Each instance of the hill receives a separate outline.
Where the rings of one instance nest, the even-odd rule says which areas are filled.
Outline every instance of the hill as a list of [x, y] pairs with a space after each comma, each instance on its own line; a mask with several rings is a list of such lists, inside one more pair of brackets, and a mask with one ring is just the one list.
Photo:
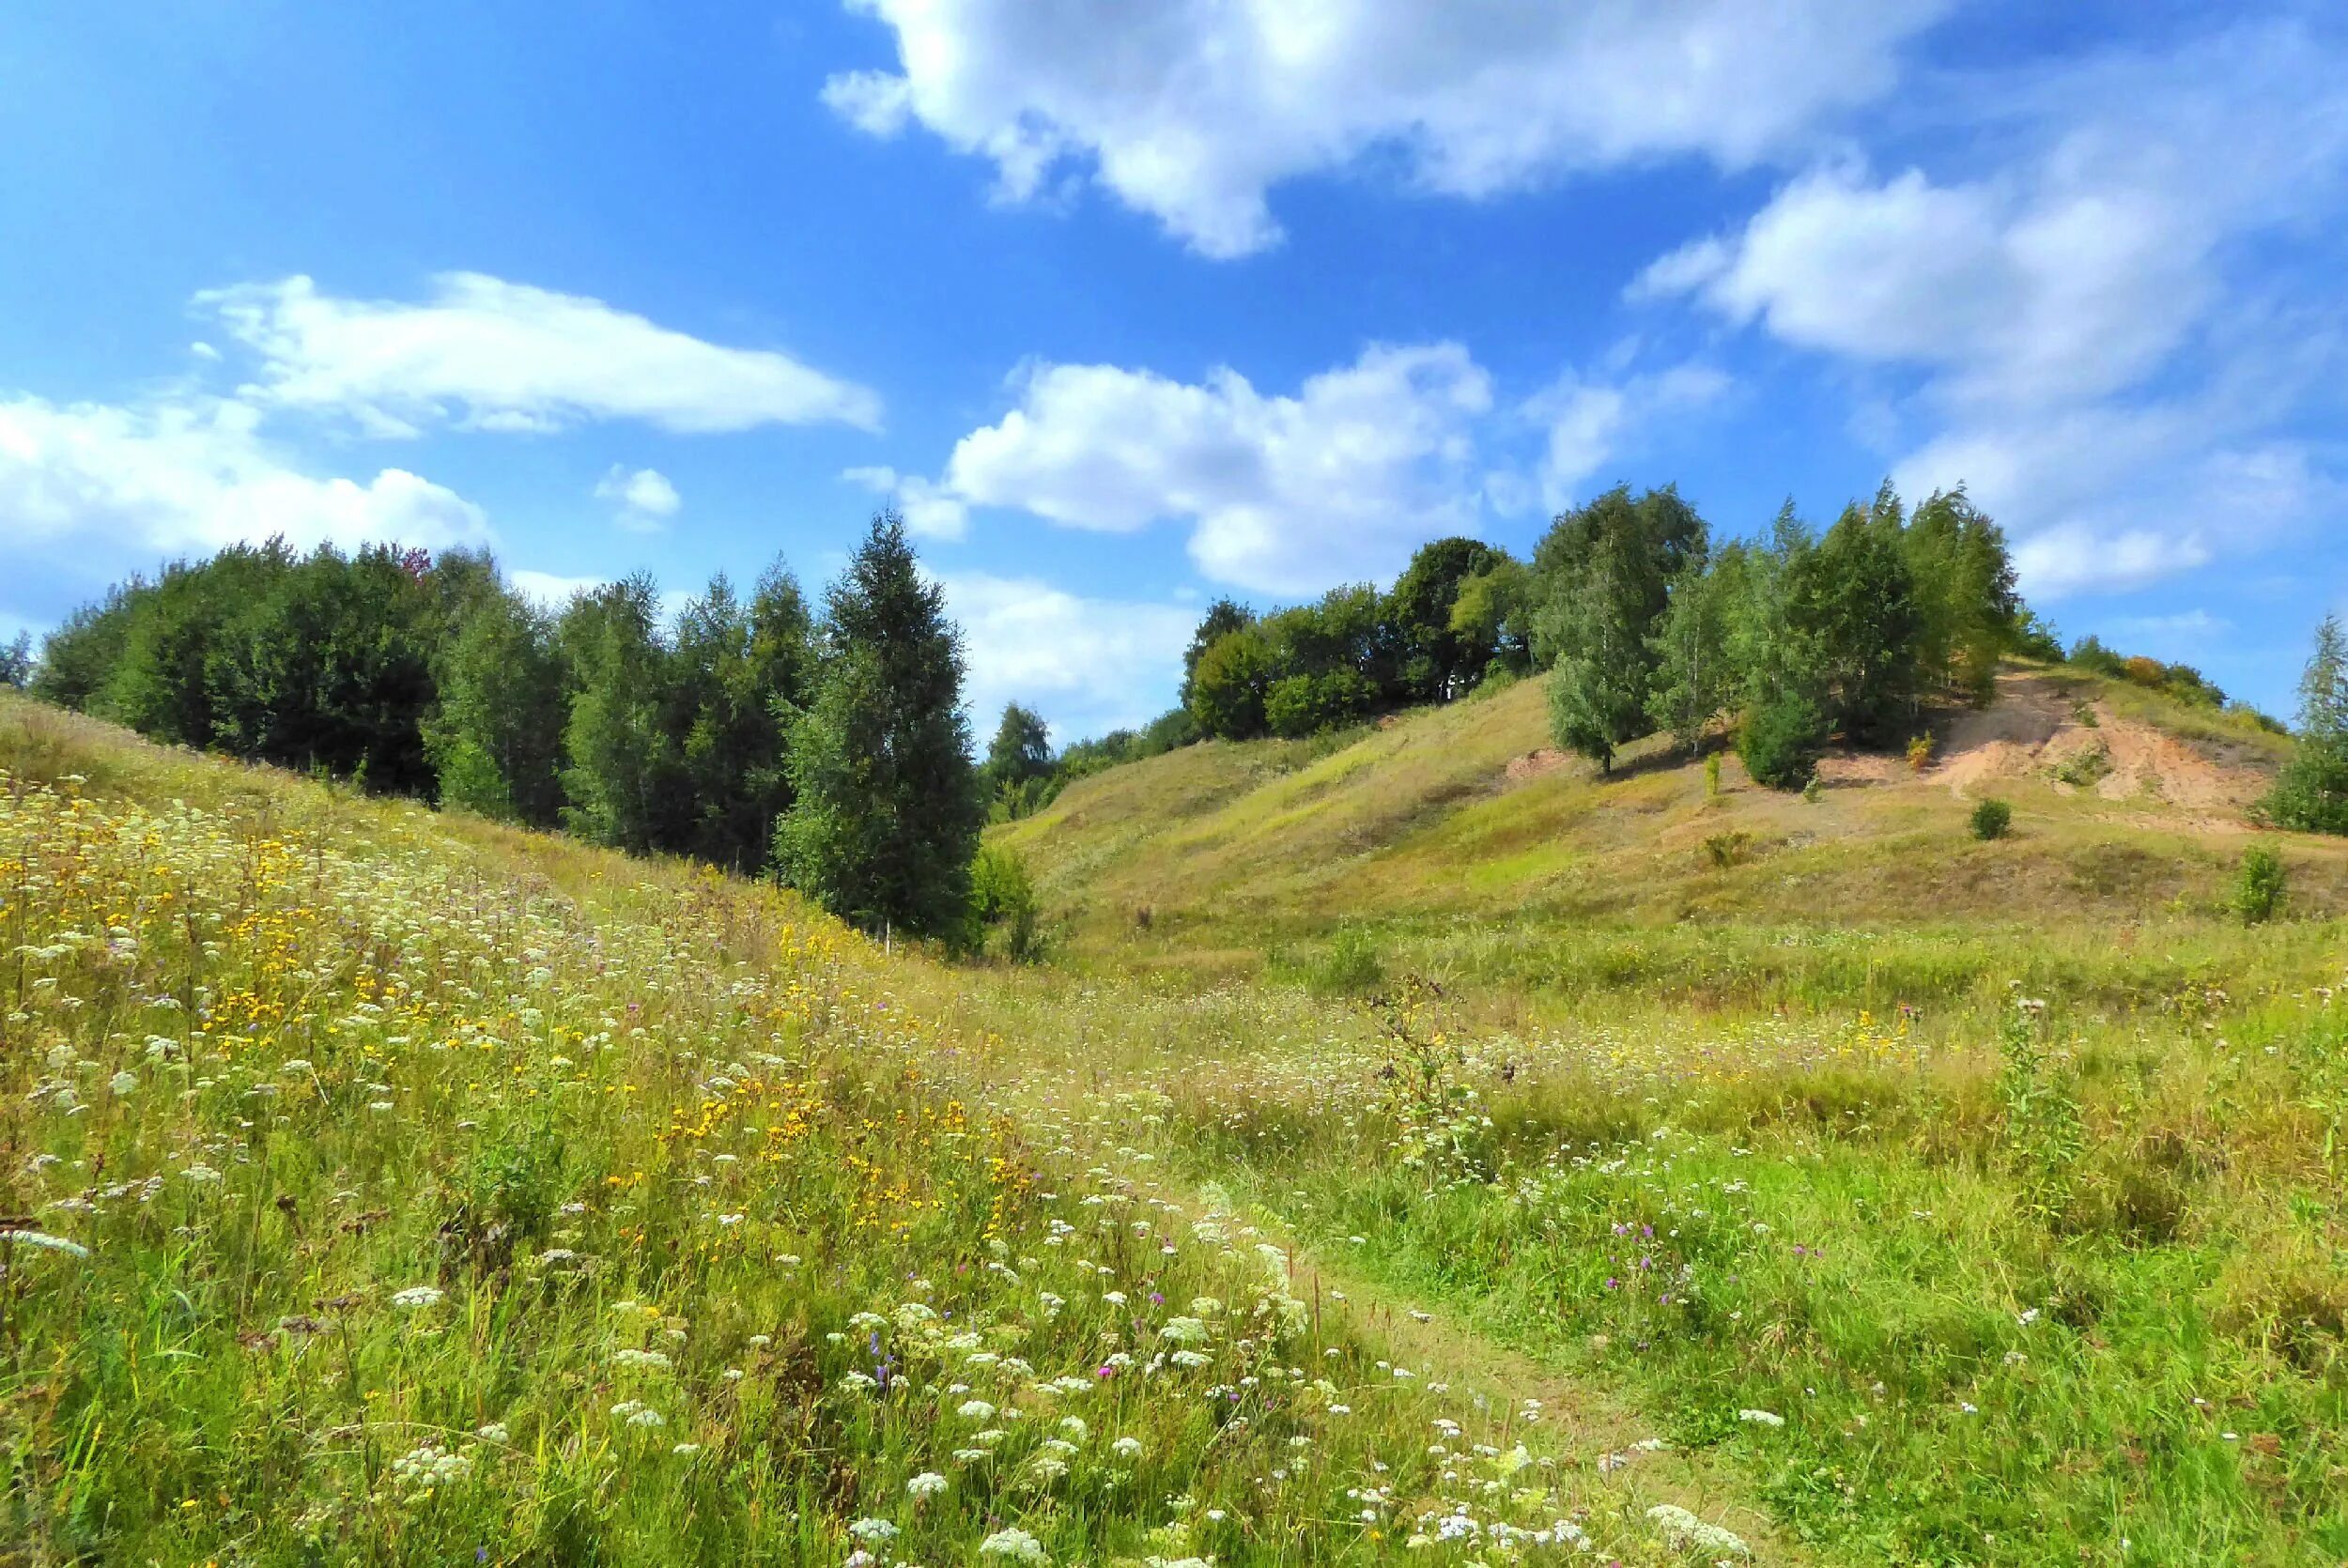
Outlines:
[[[1656, 737], [1629, 748], [1611, 775], [1552, 750], [1539, 680], [1312, 742], [1207, 743], [1083, 779], [1036, 816], [992, 830], [1029, 861], [1076, 954], [1104, 960], [1244, 971], [1355, 924], [1457, 961], [1495, 930], [1659, 933], [1687, 928], [1964, 929], [1965, 938], [2078, 922], [2105, 930], [2183, 914], [2219, 915], [2249, 831], [2246, 809], [2265, 789], [2288, 745], [2252, 725], [2073, 669], [2009, 666], [1987, 709], [1947, 708], [1929, 714], [1930, 762], [1845, 753], [1827, 758], [1815, 801], [1752, 785], [1731, 750], [1721, 755], [1721, 794], [1710, 796], [1703, 766]], [[2332, 841], [2282, 835], [2299, 909], [2312, 915], [2348, 908], [2348, 853]], [[1976, 843], [1966, 826], [1970, 801], [1991, 794], [2013, 803], [2016, 828], [2005, 841]]]
[[[1502, 901], [1372, 919], [1375, 998], [1197, 975], [1202, 948], [1102, 948], [1046, 969], [957, 965], [865, 942], [776, 887], [164, 748], [0, 694], [0, 1561], [824, 1563], [1196, 1567], [1252, 1563], [2320, 1561], [2348, 1556], [2348, 1025], [2335, 1002], [2341, 923], [2308, 910], [2250, 933], [2207, 911], [2078, 895], [2072, 922], [1878, 926], [1838, 913], [1498, 919]], [[1607, 786], [1527, 765], [1528, 693], [1507, 693], [1301, 754], [1205, 747], [1098, 784], [1132, 852], [1165, 855], [1135, 779], [1259, 829], [1255, 852], [1290, 882], [1265, 921], [1299, 920], [1311, 869], [1252, 795], [1316, 825], [1389, 821], [1398, 777], [1440, 796], [1472, 730], [1498, 772], [1390, 840], [1542, 792], [1594, 844], [1614, 791], [1686, 787], [1685, 769], [1650, 761]], [[2222, 846], [2211, 803], [2154, 802], [2015, 789], [2029, 849], [2093, 831]], [[1915, 810], [1940, 834], [1954, 775], [1647, 813]], [[2044, 766], [2027, 690], [1973, 721]], [[1173, 926], [1216, 940], [1227, 929], [1205, 893]], [[1848, 853], [1883, 862], [1905, 853], [1861, 825]], [[1229, 848], [1199, 886], [1247, 881]]]

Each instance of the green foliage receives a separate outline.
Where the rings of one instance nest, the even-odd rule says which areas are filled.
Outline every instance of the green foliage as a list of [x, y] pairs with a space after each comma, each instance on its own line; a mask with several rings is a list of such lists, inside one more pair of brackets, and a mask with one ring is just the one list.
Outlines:
[[558, 636], [575, 690], [564, 732], [564, 823], [569, 830], [592, 842], [641, 854], [677, 841], [685, 828], [685, 769], [680, 741], [665, 719], [675, 699], [668, 676], [667, 652], [658, 637], [658, 592], [649, 576], [638, 575], [576, 597], [562, 618]]
[[1706, 857], [1715, 869], [1726, 869], [1742, 863], [1749, 855], [1754, 838], [1749, 831], [1732, 828], [1707, 836], [1703, 842]]
[[[1491, 601], [1491, 574], [1514, 565], [1506, 553], [1474, 539], [1452, 537], [1432, 541], [1418, 549], [1384, 598], [1381, 609], [1398, 666], [1398, 700], [1407, 701], [1447, 700], [1469, 689], [1498, 653], [1502, 630]], [[1464, 619], [1456, 616], [1466, 583], [1477, 582], [1485, 603]]]
[[2017, 997], [2000, 1030], [2000, 1068], [1996, 1089], [2003, 1112], [2005, 1149], [2019, 1177], [2023, 1200], [2042, 1224], [2063, 1219], [2071, 1202], [2074, 1172], [2083, 1148], [2085, 1133], [2075, 1081], [2049, 1053], [2046, 1003], [2040, 999]]
[[1828, 738], [1827, 720], [1815, 703], [1799, 691], [1763, 702], [1748, 710], [1738, 733], [1738, 753], [1750, 776], [1766, 787], [1784, 791], [1799, 790], [1812, 780]]
[[1265, 699], [1271, 683], [1276, 677], [1272, 650], [1260, 626], [1252, 624], [1222, 635], [1205, 649], [1192, 671], [1187, 706], [1198, 730], [1204, 735], [1227, 739], [1248, 739], [1266, 732]]
[[2259, 925], [2273, 919], [2282, 908], [2287, 890], [2287, 871], [2279, 853], [2270, 845], [2253, 844], [2246, 851], [2239, 869], [2233, 899], [2234, 909], [2246, 925]]
[[1228, 597], [1220, 597], [1213, 602], [1195, 631], [1184, 653], [1182, 682], [1179, 697], [1179, 704], [1187, 708], [1191, 702], [1197, 670], [1207, 651], [1223, 638], [1253, 624], [1257, 619], [1252, 609]]
[[811, 621], [797, 583], [779, 565], [768, 569], [748, 605], [739, 601], [722, 574], [680, 616], [671, 648], [671, 690], [665, 724], [677, 742], [693, 809], [676, 848], [714, 864], [748, 872], [765, 863], [774, 822], [791, 803], [791, 785], [784, 761], [785, 724], [811, 694], [814, 665]]
[[1704, 766], [1705, 791], [1707, 802], [1718, 802], [1722, 796], [1722, 760], [1718, 751], [1706, 755]]
[[1800, 796], [1805, 804], [1814, 805], [1818, 804], [1824, 797], [1823, 782], [1815, 771], [1801, 788]]
[[1842, 730], [1860, 742], [1878, 742], [1897, 733], [1914, 717], [1921, 684], [1923, 620], [1918, 612], [1897, 500], [1886, 490], [1870, 508], [1850, 507], [1813, 549], [1802, 552], [1789, 564], [1786, 590], [1788, 619], [1793, 630], [1794, 684], [1819, 699], [1831, 730]]
[[997, 845], [981, 845], [973, 860], [970, 876], [970, 947], [981, 953], [993, 952], [1016, 963], [1039, 961], [1043, 952], [1037, 897], [1026, 867], [1012, 851]]
[[1308, 988], [1317, 995], [1362, 994], [1381, 984], [1386, 976], [1383, 960], [1373, 935], [1365, 926], [1346, 925], [1336, 930], [1305, 974]]
[[2348, 834], [2348, 642], [2336, 617], [2327, 616], [2317, 630], [2315, 646], [2301, 680], [2298, 736], [2294, 747], [2261, 808], [2278, 827], [2338, 835]]
[[[1610, 768], [1617, 746], [1646, 732], [1659, 660], [1654, 633], [1667, 607], [1674, 580], [1701, 570], [1707, 543], [1703, 521], [1670, 489], [1647, 492], [1634, 502], [1625, 485], [1558, 519], [1535, 558], [1547, 561], [1548, 603], [1536, 620], [1536, 644], [1552, 666], [1550, 686], [1552, 730], [1559, 745]], [[1677, 699], [1691, 711], [1702, 701], [1702, 692], [1680, 692]]]
[[1522, 676], [1532, 668], [1530, 619], [1535, 607], [1534, 579], [1524, 564], [1506, 556], [1460, 581], [1448, 620], [1449, 629], [1463, 648], [1490, 650], [1479, 682], [1489, 682], [1495, 670]]
[[1985, 798], [1976, 803], [1969, 818], [1970, 833], [1976, 840], [1990, 841], [2003, 838], [2009, 833], [2012, 820], [2012, 808], [2009, 803], [1998, 798]]
[[2058, 781], [2078, 788], [2092, 788], [2111, 772], [2111, 761], [2108, 746], [2098, 742], [2083, 747], [2050, 770], [2053, 777]]
[[438, 664], [438, 709], [425, 720], [425, 741], [438, 776], [440, 802], [497, 819], [546, 827], [558, 822], [563, 799], [560, 781], [564, 729], [568, 711], [567, 676], [547, 617], [516, 595], [499, 592], [481, 600], [448, 641]]
[[966, 930], [971, 864], [984, 813], [961, 703], [963, 658], [959, 634], [945, 616], [942, 591], [921, 577], [900, 518], [881, 513], [842, 579], [827, 593], [823, 652], [813, 699], [792, 722], [787, 763], [796, 797], [775, 829], [774, 859], [784, 879], [842, 918], [866, 929], [958, 940]]
[[1015, 702], [1007, 704], [981, 771], [981, 787], [990, 804], [990, 816], [1011, 821], [1030, 813], [1046, 799], [1045, 787], [1055, 771], [1047, 727], [1039, 714]]
[[1377, 690], [1357, 669], [1340, 668], [1315, 674], [1297, 674], [1274, 682], [1265, 695], [1264, 708], [1266, 722], [1273, 733], [1289, 738], [1301, 738], [1336, 730], [1359, 722], [1375, 708]]
[[1650, 717], [1692, 755], [1714, 718], [1735, 700], [1738, 684], [1729, 648], [1733, 597], [1738, 579], [1735, 570], [1705, 570], [1701, 564], [1690, 563], [1670, 583], [1667, 605], [1652, 638], [1655, 665], [1646, 708]]
[[31, 684], [34, 668], [30, 633], [20, 632], [15, 638], [0, 646], [0, 684], [23, 690]]

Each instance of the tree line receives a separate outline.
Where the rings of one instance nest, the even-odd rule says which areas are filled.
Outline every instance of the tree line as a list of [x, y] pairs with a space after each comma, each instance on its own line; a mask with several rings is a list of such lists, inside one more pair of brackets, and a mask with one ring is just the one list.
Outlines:
[[1998, 660], [2007, 651], [2051, 641], [2020, 602], [2003, 532], [1959, 490], [1935, 493], [1910, 515], [1889, 485], [1818, 534], [1785, 508], [1760, 541], [1716, 544], [1706, 522], [1672, 485], [1636, 495], [1620, 486], [1556, 517], [1525, 562], [1472, 539], [1442, 539], [1423, 547], [1387, 592], [1358, 585], [1261, 619], [1227, 601], [1210, 609], [1185, 659], [1184, 710], [1202, 735], [1305, 734], [1412, 702], [1448, 699], [1491, 679], [1547, 670], [1555, 741], [1609, 769], [1623, 745], [1661, 730], [1692, 750], [1719, 721], [1738, 715], [1738, 745], [1756, 779], [1799, 788], [1833, 734], [1865, 746], [1902, 738], [1928, 698], [1986, 699]]
[[50, 635], [31, 681], [35, 695], [126, 724], [156, 739], [330, 776], [639, 853], [674, 853], [746, 872], [770, 869], [856, 925], [975, 944], [988, 923], [1032, 917], [1032, 899], [1014, 865], [974, 866], [986, 803], [961, 703], [965, 654], [937, 587], [922, 578], [898, 517], [883, 513], [817, 610], [779, 561], [745, 594], [719, 574], [669, 622], [654, 581], [641, 575], [589, 590], [551, 611], [516, 592], [486, 552], [321, 548], [302, 556], [280, 542], [239, 546], [118, 585]]

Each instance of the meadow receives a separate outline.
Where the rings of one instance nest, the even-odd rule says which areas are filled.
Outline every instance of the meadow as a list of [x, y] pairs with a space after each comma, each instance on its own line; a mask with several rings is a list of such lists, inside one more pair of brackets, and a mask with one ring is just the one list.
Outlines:
[[[1399, 895], [1333, 930], [1262, 901], [1161, 899], [1146, 930], [1130, 913], [1147, 872], [1078, 842], [1109, 894], [1063, 915], [1061, 961], [1040, 968], [952, 966], [865, 942], [774, 888], [167, 750], [32, 704], [0, 700], [0, 952], [6, 962], [0, 1431], [12, 1458], [4, 1530], [24, 1561], [1623, 1562], [2301, 1562], [2348, 1560], [2348, 1018], [2323, 847], [2291, 839], [2299, 915], [2248, 931], [2219, 909], [2222, 849], [2157, 891], [2017, 870], [2064, 918], [1896, 923], [1809, 913], [1766, 883], [1814, 853], [1866, 859], [1862, 823], [1749, 865], [1682, 874], [1673, 895], [1772, 907], [1771, 917], [1489, 920]], [[2052, 794], [1992, 856], [2112, 836]], [[1377, 773], [1327, 746], [1290, 765], [1198, 747], [1164, 767]], [[1055, 810], [1116, 817], [1156, 763], [1089, 780]], [[1343, 874], [1404, 880], [1411, 833], [1461, 830], [1426, 814]], [[1753, 810], [1907, 811], [1861, 797]], [[1692, 769], [1630, 788], [1686, 791]]]

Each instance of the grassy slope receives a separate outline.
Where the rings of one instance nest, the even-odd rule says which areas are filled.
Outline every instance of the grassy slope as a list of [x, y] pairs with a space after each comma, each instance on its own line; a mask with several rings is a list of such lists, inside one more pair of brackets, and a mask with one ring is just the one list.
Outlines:
[[[1652, 740], [1632, 746], [1610, 778], [1574, 759], [1512, 777], [1509, 765], [1549, 746], [1542, 684], [1526, 681], [1487, 699], [1407, 713], [1379, 727], [1316, 742], [1210, 743], [1082, 780], [1037, 817], [994, 830], [1027, 857], [1078, 956], [1248, 974], [1271, 948], [1307, 944], [1342, 923], [1363, 923], [1444, 971], [1499, 980], [1519, 991], [1578, 987], [1593, 944], [1618, 940], [1640, 984], [1687, 969], [1690, 945], [1716, 949], [1758, 928], [1897, 931], [1958, 950], [2010, 932], [2036, 949], [2075, 937], [2092, 949], [2132, 945], [2147, 925], [2219, 914], [2245, 842], [2240, 822], [2147, 796], [2118, 801], [2062, 788], [2044, 774], [1978, 782], [1961, 797], [1938, 771], [1861, 782], [1847, 764], [1817, 803], [1752, 786], [1732, 754], [1723, 758], [1723, 797], [1707, 801], [1702, 767]], [[2278, 742], [2092, 677], [2064, 675], [2062, 687], [2140, 724], [2158, 726], [2244, 776], [2277, 765]], [[2282, 835], [2298, 912], [2325, 915], [2348, 908], [2348, 851], [2324, 840]], [[1994, 792], [2016, 806], [2016, 835], [2002, 843], [1975, 843], [1966, 829], [1970, 797]], [[1718, 865], [1707, 840], [1733, 838], [1732, 865]], [[1943, 714], [1936, 728], [1952, 730], [1968, 715]]]
[[[865, 1545], [884, 1562], [1380, 1561], [1438, 1514], [1555, 1537], [1570, 1529], [1637, 1562], [1682, 1561], [1644, 1510], [1680, 1499], [1769, 1540], [1705, 1454], [1661, 1456], [1628, 1479], [1595, 1465], [1636, 1417], [1599, 1399], [1566, 1400], [1470, 1334], [1398, 1330], [1376, 1292], [1280, 1253], [1291, 1240], [1210, 1183], [1172, 1179], [1183, 1136], [1151, 1115], [1168, 1007], [1197, 1022], [1192, 1004], [886, 956], [777, 890], [674, 863], [648, 863], [166, 749], [0, 694], [0, 1562], [833, 1562]], [[1227, 1022], [1249, 1038], [1300, 1021], [1243, 1005]]]
[[[98, 1245], [89, 1261], [36, 1258], [1, 1342], [0, 1435], [18, 1458], [8, 1528], [49, 1549], [165, 1560], [418, 1559], [839, 1560], [848, 1520], [891, 1518], [906, 1560], [968, 1560], [981, 1533], [1014, 1523], [1063, 1561], [1380, 1560], [1466, 1502], [1478, 1531], [1408, 1553], [1419, 1563], [1497, 1561], [1491, 1525], [1570, 1514], [1628, 1562], [1682, 1561], [1645, 1510], [1666, 1499], [1732, 1526], [1770, 1562], [2336, 1561], [2348, 1543], [2348, 1023], [2333, 1002], [2341, 925], [2307, 917], [2257, 932], [2098, 896], [2067, 923], [1822, 924], [1385, 916], [1376, 928], [1396, 968], [1437, 958], [1462, 985], [1371, 1009], [1283, 986], [1166, 984], [1104, 961], [1034, 972], [950, 970], [833, 937], [777, 892], [182, 758], [0, 700], [0, 767], [85, 776], [100, 819], [171, 828], [124, 836], [132, 869], [237, 850], [183, 886], [202, 908], [241, 909], [248, 844], [295, 846], [223, 970], [287, 1015], [175, 1099], [138, 1043], [169, 1015], [117, 1010], [177, 976], [168, 919], [130, 966], [84, 939], [43, 960], [80, 1005], [17, 998], [0, 1063], [0, 1136], [61, 1163], [0, 1167], [0, 1206]], [[1140, 1340], [1199, 1288], [1238, 1302], [1280, 1295], [1249, 1252], [1259, 1239], [1289, 1248], [1286, 1292], [1314, 1310], [1279, 1359], [1330, 1369], [1336, 1399], [1274, 1377], [1257, 1331], [1211, 1338], [1217, 1359], [1257, 1358], [1244, 1430], [1206, 1420], [1192, 1384], [1110, 1385], [1064, 1478], [1035, 1486], [1055, 1405], [1005, 1373], [955, 1368], [919, 1328], [881, 1330], [908, 1370], [901, 1401], [870, 1411], [841, 1379], [872, 1360], [852, 1312], [927, 1297], [1051, 1374], [1088, 1366], [1104, 1330]], [[720, 1165], [768, 1115], [717, 1082], [760, 1048], [819, 1100], [779, 1161]], [[360, 977], [496, 1034], [495, 1073], [392, 1038], [353, 1006]], [[984, 1237], [1007, 1168], [897, 1118], [942, 1095], [1018, 1149], [1002, 1279]], [[116, 918], [114, 888], [15, 879], [8, 945]], [[598, 1261], [579, 1285], [482, 1264], [487, 1203]], [[961, 1460], [950, 1377], [1025, 1411], [987, 1459]], [[561, 1071], [521, 1010], [592, 1035], [632, 1002], [646, 1031]], [[138, 1207], [138, 1178], [194, 1156], [227, 1174], [217, 1196]], [[469, 1455], [464, 1487], [425, 1498], [393, 1472], [427, 1437]], [[62, 1038], [88, 1115], [26, 1093]], [[293, 1051], [320, 1069], [317, 1097], [245, 1093]], [[1169, 1304], [1112, 1315], [1090, 1261]], [[1182, 1255], [1153, 1264], [1103, 1208], [1146, 1218]], [[617, 1348], [668, 1345], [677, 1364], [647, 1391]], [[2046, 844], [2072, 800], [2048, 792], [2016, 849]], [[1489, 1019], [1518, 994], [1570, 997], [1556, 1018]], [[903, 1483], [923, 1468], [950, 1477], [941, 1500], [915, 1507]], [[404, 1316], [387, 1293], [425, 1281], [448, 1299]], [[2012, 1007], [2007, 979], [2055, 994], [2041, 1022]], [[1101, 1443], [1115, 1430], [1144, 1444], [1130, 1481]], [[1921, 1022], [1867, 1010], [1893, 992], [1928, 998]], [[611, 1414], [633, 1396], [668, 1418], [649, 1435]], [[1256, 917], [1273, 930], [1312, 913], [1288, 895]], [[110, 1101], [107, 1075], [125, 1057], [141, 1084]], [[457, 929], [385, 942], [436, 914]], [[319, 1215], [387, 1219], [329, 1235]], [[509, 1442], [466, 1436], [502, 1417]]]

